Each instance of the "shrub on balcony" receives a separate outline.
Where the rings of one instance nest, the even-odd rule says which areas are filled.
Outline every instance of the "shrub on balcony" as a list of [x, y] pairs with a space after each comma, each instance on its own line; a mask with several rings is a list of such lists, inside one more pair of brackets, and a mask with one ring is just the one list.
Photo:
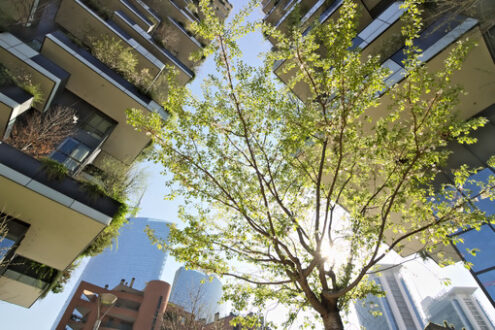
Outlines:
[[139, 71], [137, 68], [139, 62], [137, 57], [133, 52], [131, 47], [124, 45], [122, 41], [107, 35], [96, 37], [90, 37], [91, 49], [91, 53], [99, 60], [110, 68], [118, 73], [128, 81], [132, 83], [141, 93], [160, 102], [162, 98], [158, 88], [163, 86], [159, 83], [160, 77], [155, 80], [147, 68], [143, 69]]
[[40, 85], [33, 82], [31, 74], [27, 72], [21, 68], [17, 68], [13, 70], [10, 70], [0, 64], [0, 87], [3, 86], [15, 85], [23, 89], [27, 92], [33, 96], [33, 105], [39, 104], [43, 99], [44, 95], [41, 89]]
[[109, 67], [117, 72], [129, 80], [135, 79], [136, 72], [136, 68], [138, 64], [138, 60], [136, 56], [132, 51], [132, 48], [124, 45], [122, 41], [105, 34], [97, 37], [90, 37], [91, 51], [94, 56]]
[[112, 11], [110, 10], [104, 5], [105, 1], [99, 0], [85, 0], [84, 3], [96, 13], [105, 20], [109, 20], [112, 16]]
[[66, 166], [56, 161], [49, 158], [44, 158], [39, 161], [41, 161], [43, 170], [46, 174], [50, 180], [55, 180], [59, 181], [66, 177], [69, 173], [69, 171]]

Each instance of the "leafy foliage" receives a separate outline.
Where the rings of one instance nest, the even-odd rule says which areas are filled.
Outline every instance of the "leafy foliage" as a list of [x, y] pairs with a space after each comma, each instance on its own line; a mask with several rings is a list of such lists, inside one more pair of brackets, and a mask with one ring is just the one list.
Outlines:
[[91, 49], [92, 54], [98, 59], [104, 63], [109, 67], [125, 77], [127, 79], [132, 80], [132, 79], [136, 73], [136, 69], [138, 65], [138, 58], [133, 52], [132, 48], [123, 44], [123, 42], [112, 36], [105, 34], [90, 37]]
[[46, 174], [50, 180], [57, 180], [59, 181], [66, 177], [69, 173], [69, 171], [66, 166], [56, 161], [49, 158], [43, 158], [39, 160], [41, 161], [43, 170]]
[[9, 70], [0, 64], [0, 86], [16, 85], [23, 89], [27, 92], [33, 96], [33, 105], [40, 104], [44, 98], [44, 94], [41, 89], [40, 85], [33, 82], [31, 74], [27, 72], [21, 68], [17, 68], [13, 70]]
[[[147, 132], [161, 149], [153, 156], [171, 177], [166, 186], [172, 191], [168, 197], [182, 196], [186, 201], [179, 213], [184, 229], [171, 224], [168, 242], [157, 242], [187, 266], [237, 279], [225, 286], [225, 296], [239, 312], [251, 304], [263, 310], [268, 300], [275, 300], [289, 307], [288, 325], [301, 310], [311, 310], [320, 315], [326, 329], [343, 329], [339, 311], [346, 310], [352, 300], [379, 293], [379, 288], [368, 280], [367, 274], [393, 249], [400, 251], [406, 241], [420, 242], [430, 253], [438, 246], [452, 244], [449, 234], [460, 228], [479, 228], [483, 222], [494, 220], [470, 205], [477, 198], [494, 198], [495, 179], [480, 183], [469, 178], [481, 169], [464, 166], [454, 171], [455, 183], [438, 186], [435, 180], [451, 153], [445, 148], [449, 142], [476, 143], [469, 133], [487, 122], [483, 117], [463, 122], [454, 114], [461, 88], [451, 83], [453, 74], [460, 69], [470, 47], [464, 40], [456, 43], [439, 71], [430, 73], [419, 59], [420, 50], [414, 42], [422, 28], [421, 11], [417, 1], [405, 1], [402, 33], [405, 44], [407, 79], [389, 89], [384, 82], [390, 71], [382, 67], [379, 56], [362, 57], [358, 49], [351, 50], [357, 22], [356, 3], [346, 0], [339, 11], [338, 17], [322, 25], [315, 23], [307, 36], [294, 27], [289, 36], [259, 22], [244, 22], [254, 1], [232, 20], [232, 25], [225, 27], [210, 12], [202, 22], [192, 24], [199, 35], [212, 41], [205, 49], [205, 55], [214, 54], [218, 73], [205, 80], [201, 99], [171, 81], [166, 106], [172, 116], [164, 125], [157, 115], [147, 116], [136, 110], [129, 110], [129, 121], [140, 130]], [[267, 54], [262, 68], [251, 67], [243, 62], [236, 40], [257, 29], [279, 41], [276, 50]], [[270, 72], [276, 60], [285, 60], [284, 73], [292, 75], [287, 88], [280, 88]], [[297, 85], [308, 86], [309, 96], [301, 101], [294, 98], [289, 90]], [[201, 11], [208, 13], [208, 1], [201, 1]], [[476, 186], [479, 191], [469, 190], [467, 186]]]

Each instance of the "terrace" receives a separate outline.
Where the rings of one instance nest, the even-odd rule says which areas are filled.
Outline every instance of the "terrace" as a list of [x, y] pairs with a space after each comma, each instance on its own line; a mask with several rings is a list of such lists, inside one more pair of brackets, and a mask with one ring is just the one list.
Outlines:
[[68, 73], [49, 60], [40, 55], [40, 54], [9, 33], [0, 33], [0, 62], [9, 72], [14, 78], [19, 77], [33, 85], [36, 85], [40, 93], [38, 101], [32, 106], [39, 111], [45, 111], [50, 105], [56, 93], [63, 85], [68, 77]]

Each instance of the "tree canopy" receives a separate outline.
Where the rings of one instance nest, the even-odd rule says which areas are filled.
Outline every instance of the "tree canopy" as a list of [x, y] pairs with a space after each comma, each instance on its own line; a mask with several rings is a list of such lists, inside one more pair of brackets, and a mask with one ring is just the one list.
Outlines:
[[[319, 314], [326, 329], [343, 329], [340, 312], [354, 299], [361, 299], [370, 293], [378, 294], [381, 288], [367, 279], [367, 273], [393, 249], [398, 250], [408, 241], [420, 242], [428, 250], [457, 239], [447, 235], [461, 228], [479, 227], [483, 221], [493, 221], [470, 204], [477, 198], [493, 198], [493, 177], [487, 182], [471, 182], [470, 176], [479, 170], [465, 166], [454, 170], [455, 185], [437, 184], [436, 178], [449, 157], [448, 142], [475, 143], [468, 133], [485, 123], [483, 117], [461, 122], [454, 112], [462, 89], [451, 82], [452, 75], [461, 68], [471, 44], [459, 40], [452, 48], [441, 70], [430, 73], [420, 60], [421, 51], [414, 42], [422, 28], [421, 9], [417, 1], [405, 1], [402, 32], [406, 57], [403, 63], [408, 78], [389, 88], [384, 81], [391, 72], [382, 66], [379, 55], [363, 57], [358, 49], [352, 49], [352, 41], [356, 34], [358, 13], [354, 1], [345, 0], [338, 17], [325, 24], [314, 23], [309, 33], [303, 35], [297, 25], [286, 36], [264, 23], [245, 21], [255, 3], [249, 4], [224, 27], [207, 8], [208, 1], [201, 1], [206, 18], [194, 26], [198, 34], [212, 41], [204, 53], [214, 53], [217, 73], [205, 79], [200, 97], [175, 84], [171, 75], [168, 99], [164, 105], [171, 116], [164, 124], [157, 115], [147, 116], [136, 110], [129, 110], [130, 121], [137, 129], [146, 131], [160, 148], [153, 156], [171, 178], [167, 183], [170, 198], [180, 195], [187, 201], [178, 214], [185, 227], [171, 226], [168, 244], [156, 241], [187, 266], [234, 279], [225, 289], [225, 297], [240, 311], [250, 304], [262, 308], [268, 300], [276, 300], [289, 307], [288, 323], [293, 322], [299, 310], [309, 309]], [[243, 62], [237, 41], [252, 31], [260, 31], [276, 39], [278, 45], [265, 56], [264, 66], [252, 67]], [[287, 86], [281, 86], [272, 73], [273, 63], [284, 59], [293, 78]], [[310, 96], [305, 100], [296, 99], [289, 89], [300, 83], [309, 85]], [[388, 106], [381, 104], [384, 98], [389, 98]]]

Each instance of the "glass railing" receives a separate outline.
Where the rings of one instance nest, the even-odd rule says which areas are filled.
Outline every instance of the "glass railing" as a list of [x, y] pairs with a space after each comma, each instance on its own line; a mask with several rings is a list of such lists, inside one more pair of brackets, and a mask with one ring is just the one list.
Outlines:
[[[418, 39], [414, 40], [414, 45], [418, 47], [421, 51], [419, 58], [422, 62], [427, 62], [442, 51], [451, 44], [476, 25], [478, 20], [459, 15], [454, 17], [450, 16], [445, 16], [424, 30]], [[381, 65], [391, 70], [391, 72], [385, 80], [386, 85], [390, 87], [405, 77], [406, 73], [403, 63], [406, 59], [405, 47], [402, 47]]]

